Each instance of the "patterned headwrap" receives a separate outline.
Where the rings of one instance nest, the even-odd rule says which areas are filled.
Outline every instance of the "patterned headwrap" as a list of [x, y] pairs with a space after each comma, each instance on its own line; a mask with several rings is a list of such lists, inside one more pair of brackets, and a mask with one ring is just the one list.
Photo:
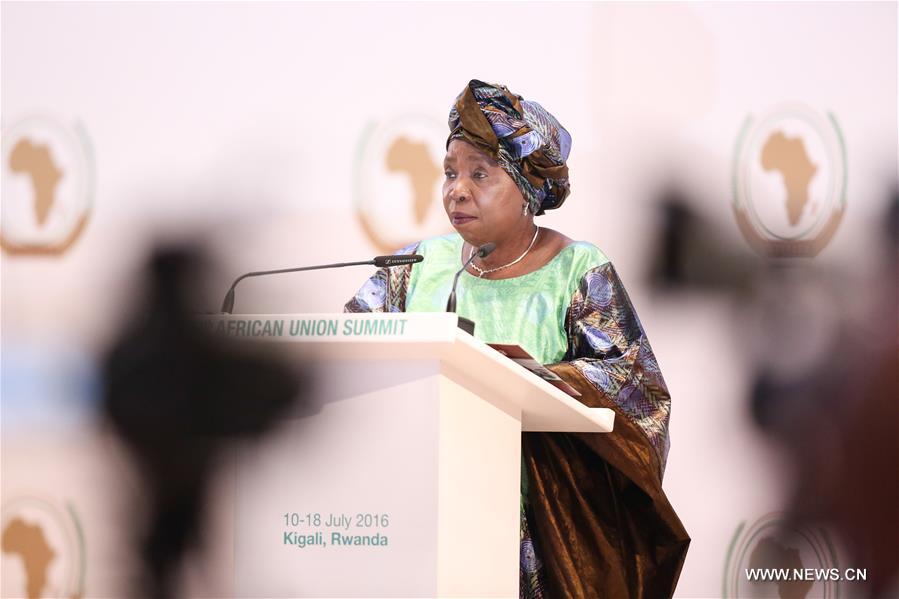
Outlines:
[[456, 139], [463, 139], [495, 159], [516, 184], [535, 215], [560, 207], [570, 192], [567, 161], [571, 146], [571, 137], [554, 116], [537, 103], [525, 100], [509, 91], [505, 86], [488, 84], [478, 80], [471, 80], [459, 96], [450, 112], [448, 122], [451, 132], [446, 145]]

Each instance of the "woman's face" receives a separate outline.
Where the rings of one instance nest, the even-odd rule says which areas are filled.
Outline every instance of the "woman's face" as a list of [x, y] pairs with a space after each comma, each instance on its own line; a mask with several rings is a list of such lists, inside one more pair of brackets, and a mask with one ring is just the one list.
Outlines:
[[491, 241], [499, 245], [524, 233], [530, 234], [532, 226], [528, 217], [522, 214], [524, 198], [512, 179], [493, 159], [465, 141], [453, 139], [448, 148], [444, 162], [445, 180], [443, 186], [443, 201], [446, 212], [454, 228], [470, 244], [478, 246]]

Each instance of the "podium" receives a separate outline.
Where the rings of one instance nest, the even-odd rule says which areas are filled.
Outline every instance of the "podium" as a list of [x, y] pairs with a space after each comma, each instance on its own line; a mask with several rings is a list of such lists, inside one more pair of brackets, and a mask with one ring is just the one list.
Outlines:
[[258, 343], [275, 344], [314, 378], [311, 389], [321, 408], [314, 416], [285, 418], [271, 435], [243, 453], [234, 470], [234, 592], [237, 597], [518, 597], [521, 431], [611, 432], [615, 412], [587, 407], [457, 327], [457, 315], [440, 313], [385, 314], [224, 315], [204, 317], [203, 323], [214, 332]]

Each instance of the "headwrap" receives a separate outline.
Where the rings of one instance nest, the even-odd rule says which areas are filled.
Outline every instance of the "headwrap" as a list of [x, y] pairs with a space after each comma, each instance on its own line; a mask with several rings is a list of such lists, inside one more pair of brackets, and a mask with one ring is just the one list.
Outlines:
[[528, 101], [510, 92], [505, 86], [488, 84], [478, 80], [472, 80], [457, 98], [448, 118], [450, 133], [447, 144], [456, 139], [463, 139], [495, 159], [516, 184], [527, 202], [533, 214], [540, 215], [546, 210], [559, 208], [570, 192], [567, 161], [571, 145], [571, 137], [554, 116], [536, 102]]

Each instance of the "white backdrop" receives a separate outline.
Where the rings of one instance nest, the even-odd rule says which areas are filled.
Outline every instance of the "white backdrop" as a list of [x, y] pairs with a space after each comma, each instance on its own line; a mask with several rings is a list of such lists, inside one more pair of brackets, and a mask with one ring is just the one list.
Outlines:
[[[673, 180], [693, 191], [698, 206], [723, 236], [746, 248], [731, 211], [734, 151], [745, 119], [788, 105], [836, 119], [846, 147], [846, 211], [834, 239], [814, 260], [865, 273], [886, 188], [897, 181], [896, 3], [715, 3], [559, 4], [509, 3], [268, 3], [40, 3], [2, 4], [3, 236], [10, 244], [61, 240], [81, 213], [88, 222], [69, 248], [57, 254], [9, 251], [2, 253], [3, 504], [32, 493], [78, 506], [87, 546], [86, 593], [113, 594], [123, 581], [107, 568], [123, 533], [104, 516], [116, 480], [96, 464], [106, 445], [95, 436], [89, 409], [97, 357], [134, 294], [133, 272], [150, 243], [161, 238], [201, 238], [211, 241], [222, 257], [222, 268], [209, 276], [217, 296], [236, 274], [252, 269], [360, 259], [383, 252], [361, 224], [363, 216], [389, 246], [446, 230], [439, 201], [439, 166], [449, 106], [470, 78], [499, 82], [552, 111], [572, 134], [572, 194], [563, 208], [540, 222], [599, 245], [617, 266], [652, 342], [673, 397], [672, 448], [664, 486], [693, 540], [677, 592], [684, 597], [720, 597], [728, 548], [741, 522], [752, 523], [781, 505], [778, 468], [748, 420], [745, 389], [750, 367], [728, 303], [714, 298], [652, 299], [645, 284], [645, 264], [654, 242], [653, 194]], [[270, 278], [244, 283], [237, 297], [237, 311], [282, 313], [338, 310], [369, 273], [363, 269]], [[65, 175], [43, 226], [31, 212], [38, 192], [24, 173], [11, 169], [12, 144], [26, 137], [48, 149]], [[20, 563], [3, 554], [3, 596], [21, 594]], [[413, 146], [403, 157], [421, 159], [409, 172], [389, 168], [388, 154], [400, 138]], [[428, 209], [420, 223], [411, 211], [416, 197]], [[61, 471], [61, 451], [70, 457]]]

